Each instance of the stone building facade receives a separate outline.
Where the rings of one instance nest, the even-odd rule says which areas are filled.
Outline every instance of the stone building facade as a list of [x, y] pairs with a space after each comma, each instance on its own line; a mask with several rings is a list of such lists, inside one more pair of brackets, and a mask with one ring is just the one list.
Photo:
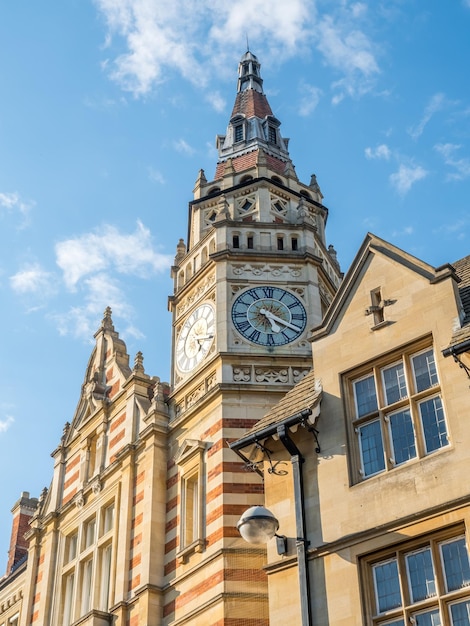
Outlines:
[[[169, 300], [172, 340], [170, 383], [146, 372], [141, 352], [131, 359], [107, 309], [96, 335], [75, 412], [65, 426], [54, 454], [54, 471], [49, 488], [34, 499], [25, 491], [13, 508], [13, 525], [7, 572], [0, 582], [0, 626], [276, 626], [287, 623], [309, 626], [465, 626], [470, 624], [470, 568], [467, 546], [470, 506], [467, 484], [470, 434], [466, 421], [470, 371], [470, 257], [436, 269], [369, 233], [344, 279], [333, 248], [326, 245], [325, 230], [328, 214], [315, 175], [306, 184], [298, 179], [284, 138], [264, 92], [258, 59], [249, 51], [240, 60], [235, 101], [225, 134], [217, 137], [218, 158], [213, 179], [200, 170], [189, 207], [188, 240], [179, 240], [172, 270], [174, 288]], [[261, 528], [277, 519], [277, 541], [245, 543], [236, 527], [247, 520], [246, 511], [261, 505], [268, 516], [255, 520]]]
[[28, 523], [27, 558], [18, 558], [13, 543], [7, 575], [0, 582], [0, 626], [96, 626], [179, 625], [268, 626], [269, 610], [265, 547], [246, 546], [235, 526], [244, 509], [263, 500], [263, 483], [228, 446], [256, 424], [311, 368], [310, 328], [320, 323], [342, 279], [334, 250], [326, 246], [325, 229], [328, 214], [315, 175], [305, 184], [298, 179], [284, 138], [264, 92], [258, 59], [249, 51], [240, 60], [236, 98], [226, 133], [217, 137], [218, 160], [212, 180], [200, 170], [189, 207], [188, 240], [178, 242], [173, 269], [174, 290], [168, 301], [172, 319], [172, 379], [168, 385], [145, 371], [141, 352], [132, 361], [112, 321], [112, 312], [106, 309], [85, 373], [77, 409], [65, 426], [54, 456], [54, 474], [49, 488], [34, 502], [21, 514]]
[[[470, 503], [468, 480], [470, 433], [467, 421], [469, 399], [470, 349], [470, 256], [451, 265], [434, 268], [373, 235], [368, 234], [322, 322], [311, 334], [314, 370], [258, 423], [231, 447], [265, 477], [265, 505], [279, 523], [278, 534], [285, 536], [287, 547], [279, 554], [274, 541], [268, 541], [268, 574], [271, 624], [292, 623], [343, 626], [359, 625], [376, 626], [464, 626], [470, 624], [470, 568], [468, 546]], [[302, 558], [308, 571], [302, 573]]]

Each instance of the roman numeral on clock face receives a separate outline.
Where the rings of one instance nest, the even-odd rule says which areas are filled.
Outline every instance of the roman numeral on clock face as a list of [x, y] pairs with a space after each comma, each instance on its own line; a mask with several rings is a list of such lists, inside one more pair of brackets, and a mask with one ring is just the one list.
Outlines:
[[272, 347], [285, 345], [298, 339], [305, 329], [307, 320], [307, 315], [301, 300], [294, 294], [280, 287], [275, 286], [263, 285], [246, 290], [237, 296], [232, 306], [232, 321], [236, 330], [246, 339], [252, 343]]

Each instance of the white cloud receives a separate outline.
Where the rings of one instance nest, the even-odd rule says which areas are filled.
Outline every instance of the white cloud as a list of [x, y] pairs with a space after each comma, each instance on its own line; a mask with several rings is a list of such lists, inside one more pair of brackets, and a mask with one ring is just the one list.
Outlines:
[[425, 108], [422, 118], [418, 124], [418, 125], [409, 129], [409, 133], [413, 139], [419, 138], [422, 134], [426, 126], [433, 116], [438, 112], [443, 109], [446, 104], [446, 99], [443, 93], [434, 94]]
[[367, 35], [360, 29], [358, 23], [365, 14], [367, 8], [362, 2], [350, 6], [350, 12], [347, 5], [342, 5], [335, 15], [326, 15], [320, 19], [316, 27], [316, 31], [318, 39], [317, 47], [324, 56], [326, 63], [344, 76], [331, 85], [336, 92], [332, 99], [333, 104], [339, 104], [346, 96], [357, 97], [370, 91], [375, 77], [380, 71], [374, 52], [374, 45]]
[[143, 277], [166, 270], [170, 267], [172, 260], [170, 256], [156, 252], [152, 246], [151, 233], [142, 223], [138, 222], [136, 232], [129, 234], [122, 234], [114, 226], [106, 225], [96, 231], [63, 241], [56, 244], [56, 261], [63, 273], [63, 278], [68, 289], [75, 290], [78, 282], [87, 277], [95, 275], [107, 270], [113, 270], [121, 274]]
[[49, 295], [55, 291], [55, 281], [53, 275], [45, 270], [37, 263], [33, 263], [26, 266], [15, 274], [10, 277], [11, 288], [17, 293], [22, 294], [31, 293], [43, 295]]
[[234, 0], [229, 3], [217, 3], [216, 8], [211, 0], [204, 1], [211, 12], [214, 23], [210, 30], [210, 39], [222, 49], [230, 42], [239, 48], [241, 43], [252, 34], [254, 42], [265, 42], [270, 50], [278, 53], [282, 50], [284, 55], [291, 55], [303, 44], [311, 32], [311, 23], [315, 13], [315, 8], [313, 0], [291, 0], [287, 3], [267, 0]]
[[185, 154], [189, 156], [195, 153], [195, 149], [188, 144], [184, 139], [180, 139], [172, 143], [174, 147], [178, 152]]
[[299, 114], [302, 116], [306, 116], [310, 115], [314, 111], [318, 104], [322, 93], [321, 89], [312, 85], [306, 84], [302, 84], [301, 89], [302, 96], [299, 105]]
[[205, 99], [212, 106], [214, 110], [220, 113], [224, 111], [226, 106], [226, 102], [225, 100], [218, 91], [213, 91], [208, 93]]
[[23, 218], [22, 227], [27, 224], [30, 212], [35, 205], [34, 201], [24, 201], [17, 192], [0, 192], [0, 215], [3, 213], [19, 213]]
[[2, 419], [0, 419], [0, 434], [6, 432], [14, 422], [15, 421], [13, 417], [9, 415], [7, 415]]
[[129, 322], [135, 313], [132, 306], [128, 304], [126, 297], [117, 279], [108, 273], [100, 272], [83, 280], [84, 304], [80, 306], [72, 306], [67, 312], [49, 316], [54, 320], [61, 335], [71, 335], [77, 338], [88, 340], [92, 337], [107, 306], [111, 307], [114, 315]]
[[466, 232], [469, 224], [469, 218], [466, 214], [462, 217], [457, 217], [454, 222], [447, 221], [436, 228], [433, 232], [453, 239], [454, 240], [462, 240], [466, 238], [467, 234]]
[[425, 178], [429, 173], [421, 166], [408, 166], [401, 163], [398, 170], [396, 173], [390, 175], [390, 182], [397, 190], [400, 195], [405, 195], [411, 188], [413, 184], [420, 180]]
[[365, 150], [365, 154], [366, 158], [371, 159], [382, 159], [387, 160], [391, 157], [391, 152], [389, 148], [386, 144], [382, 144], [373, 149], [368, 146]]
[[470, 177], [470, 158], [457, 158], [454, 156], [461, 147], [460, 145], [449, 143], [444, 144], [437, 144], [433, 147], [438, 153], [442, 155], [446, 164], [456, 170], [447, 176], [447, 180], [463, 180]]
[[[265, 63], [277, 64], [297, 54], [305, 54], [316, 46], [328, 66], [333, 67], [340, 77], [333, 86], [338, 92], [334, 100], [339, 101], [347, 95], [356, 97], [370, 90], [372, 78], [379, 72], [372, 42], [360, 26], [367, 16], [366, 2], [340, 3], [334, 14], [319, 14], [314, 0], [291, 0], [287, 3], [268, 0], [233, 0], [229, 3], [204, 0], [94, 0], [96, 6], [106, 22], [105, 49], [110, 56], [103, 62], [103, 68], [122, 89], [139, 98], [157, 88], [175, 72], [196, 86], [206, 89], [214, 78], [225, 75], [247, 40], [255, 42], [256, 50]], [[216, 111], [224, 110], [225, 104], [218, 94], [211, 94], [209, 98]], [[117, 45], [120, 52], [110, 55]]]
[[158, 170], [157, 170], [150, 166], [148, 170], [149, 179], [160, 184], [165, 184], [165, 179], [162, 173]]
[[401, 229], [401, 230], [392, 232], [392, 236], [394, 237], [409, 236], [413, 234], [415, 229], [411, 226], [406, 226]]

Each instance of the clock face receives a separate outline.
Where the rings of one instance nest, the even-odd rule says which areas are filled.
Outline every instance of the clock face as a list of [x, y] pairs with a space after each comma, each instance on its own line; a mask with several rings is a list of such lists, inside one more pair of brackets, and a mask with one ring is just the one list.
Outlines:
[[176, 348], [176, 362], [178, 369], [182, 372], [189, 372], [201, 362], [207, 355], [212, 345], [215, 334], [215, 312], [213, 307], [210, 303], [205, 303], [195, 309], [191, 315], [185, 321], [177, 339]]
[[306, 326], [307, 316], [304, 306], [296, 296], [289, 292], [278, 287], [266, 286], [259, 286], [241, 293], [236, 299], [232, 308], [232, 320], [237, 331], [247, 339], [254, 343], [267, 346], [278, 346], [287, 344], [297, 339], [303, 332]]

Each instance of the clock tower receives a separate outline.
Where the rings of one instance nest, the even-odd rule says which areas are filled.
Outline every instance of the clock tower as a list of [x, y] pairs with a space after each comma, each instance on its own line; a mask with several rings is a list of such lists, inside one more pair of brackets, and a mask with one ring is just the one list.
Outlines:
[[172, 361], [172, 394], [170, 400], [168, 494], [165, 558], [166, 588], [164, 612], [168, 624], [213, 624], [241, 626], [250, 618], [250, 624], [267, 624], [267, 584], [262, 569], [265, 558], [264, 549], [252, 550], [240, 539], [235, 525], [244, 510], [263, 501], [263, 489], [256, 473], [247, 471], [228, 445], [267, 413], [271, 407], [309, 371], [312, 361], [308, 332], [311, 327], [318, 325], [342, 278], [334, 250], [325, 244], [325, 228], [328, 212], [314, 175], [307, 185], [298, 179], [288, 151], [289, 141], [281, 135], [279, 120], [274, 116], [264, 92], [258, 58], [248, 50], [239, 63], [236, 99], [225, 135], [217, 136], [218, 161], [213, 179], [208, 180], [203, 170], [199, 172], [190, 204], [187, 243], [180, 239], [173, 268], [174, 294], [168, 299], [173, 322]]

